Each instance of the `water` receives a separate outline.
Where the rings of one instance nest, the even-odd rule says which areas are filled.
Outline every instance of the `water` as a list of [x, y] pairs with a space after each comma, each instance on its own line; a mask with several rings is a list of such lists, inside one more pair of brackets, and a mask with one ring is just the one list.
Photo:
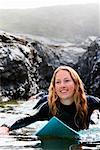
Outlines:
[[10, 136], [1, 136], [0, 139], [0, 150], [7, 150], [5, 149], [10, 150], [18, 150], [23, 149], [24, 150], [28, 149], [31, 150], [32, 149], [33, 150], [33, 148], [36, 149], [37, 149], [37, 145], [38, 146], [38, 150], [42, 149], [40, 148], [39, 147], [39, 146], [41, 142], [42, 141], [36, 140], [34, 136], [32, 137], [33, 136], [29, 136], [15, 135], [16, 136], [12, 135], [8, 135]]
[[[95, 119], [96, 124], [92, 125], [91, 124], [88, 130], [79, 131], [83, 135], [80, 140], [72, 141], [68, 141], [68, 139], [57, 138], [55, 139], [39, 139], [36, 135], [35, 137], [35, 132], [43, 125], [48, 122], [46, 121], [42, 121], [44, 122], [39, 121], [21, 129], [20, 129], [10, 132], [10, 135], [0, 135], [0, 150], [20, 150], [20, 149], [24, 150], [28, 149], [26, 150], [100, 150], [100, 118], [99, 120]], [[14, 123], [17, 120], [24, 117], [34, 113], [32, 109], [36, 104], [38, 100], [37, 98], [37, 101], [32, 100], [25, 102], [19, 101], [18, 104], [7, 104], [6, 103], [5, 108], [0, 107], [0, 125], [4, 124], [5, 123], [8, 125], [10, 125]]]

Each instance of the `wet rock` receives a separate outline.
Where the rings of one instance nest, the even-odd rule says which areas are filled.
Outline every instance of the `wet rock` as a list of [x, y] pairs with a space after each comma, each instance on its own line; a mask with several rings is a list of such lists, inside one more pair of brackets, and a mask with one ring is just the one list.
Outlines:
[[85, 49], [78, 45], [70, 43], [59, 43], [41, 39], [42, 38], [36, 39], [32, 36], [20, 35], [15, 35], [3, 32], [1, 33], [0, 34], [0, 94], [1, 92], [0, 99], [2, 102], [3, 98], [4, 97], [8, 97], [9, 101], [11, 99], [27, 99], [32, 95], [34, 95], [42, 91], [47, 92], [48, 90], [49, 85], [54, 69], [60, 65], [69, 65], [77, 69], [80, 74], [82, 77], [83, 81], [86, 85], [87, 90], [91, 95], [91, 93], [98, 96], [99, 92], [100, 82], [99, 70], [100, 64], [100, 59], [99, 61], [100, 55], [100, 44], [99, 40], [91, 43], [87, 50], [85, 46]]
[[85, 87], [88, 94], [90, 94], [100, 97], [100, 38], [98, 38], [90, 44], [87, 48], [87, 51], [82, 55], [84, 56], [80, 57], [78, 63], [76, 65], [77, 70], [79, 73], [82, 79], [85, 84]]

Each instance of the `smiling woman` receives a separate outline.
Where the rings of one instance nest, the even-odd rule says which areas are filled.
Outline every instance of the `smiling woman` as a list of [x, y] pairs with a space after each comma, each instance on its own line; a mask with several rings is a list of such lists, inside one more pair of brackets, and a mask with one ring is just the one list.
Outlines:
[[56, 117], [68, 126], [77, 131], [89, 128], [89, 124], [91, 121], [91, 115], [95, 109], [100, 109], [100, 99], [92, 96], [88, 96], [85, 94], [84, 87], [82, 81], [79, 76], [77, 72], [72, 68], [68, 66], [60, 66], [54, 71], [49, 88], [49, 94], [40, 99], [40, 104], [36, 107], [34, 115], [29, 116], [16, 121], [14, 124], [8, 127], [6, 126], [8, 125], [2, 125], [2, 127], [0, 127], [0, 134], [6, 134], [7, 131], [7, 133], [10, 131], [18, 129], [26, 126], [37, 121], [49, 120], [54, 116]]
[[14, 8], [21, 9], [32, 8], [43, 7], [57, 5], [65, 5], [74, 4], [78, 4], [93, 3], [99, 3], [99, 0], [86, 0], [82, 1], [78, 0], [65, 0], [67, 1], [63, 0], [0, 0], [0, 9], [16, 9]]

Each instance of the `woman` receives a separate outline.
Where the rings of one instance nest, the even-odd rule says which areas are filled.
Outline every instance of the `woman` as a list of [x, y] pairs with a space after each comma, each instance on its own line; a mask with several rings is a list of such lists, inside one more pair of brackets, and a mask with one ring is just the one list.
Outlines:
[[56, 116], [66, 124], [72, 128], [77, 131], [84, 129], [86, 129], [89, 127], [90, 119], [92, 112], [96, 109], [100, 109], [100, 101], [99, 99], [92, 96], [86, 96], [83, 85], [82, 81], [76, 71], [72, 68], [68, 66], [59, 66], [54, 72], [49, 88], [49, 95], [40, 100], [44, 102], [42, 104], [38, 106], [37, 112], [32, 116], [27, 117], [19, 120], [14, 123], [11, 127], [3, 126], [0, 129], [0, 130], [2, 134], [8, 133], [10, 131], [24, 127], [36, 121], [49, 120], [51, 117]]

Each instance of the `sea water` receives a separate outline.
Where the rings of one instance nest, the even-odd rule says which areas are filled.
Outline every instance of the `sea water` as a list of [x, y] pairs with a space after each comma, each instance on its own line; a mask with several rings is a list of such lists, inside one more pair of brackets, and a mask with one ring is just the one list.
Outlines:
[[[89, 129], [80, 131], [80, 132], [82, 136], [78, 140], [74, 141], [69, 141], [66, 139], [59, 139], [61, 138], [53, 139], [49, 139], [43, 140], [43, 141], [36, 136], [35, 137], [35, 132], [42, 126], [46, 123], [48, 122], [46, 121], [39, 121], [35, 123], [33, 123], [26, 127], [10, 132], [10, 134], [8, 135], [0, 135], [0, 150], [20, 150], [20, 149], [24, 150], [28, 149], [27, 150], [64, 150], [100, 150], [100, 118], [97, 118], [95, 113], [93, 116], [91, 116], [94, 122], [94, 124], [90, 124]], [[4, 108], [0, 107], [0, 125], [5, 124], [10, 125], [14, 123], [17, 120], [24, 117], [31, 115], [34, 113], [32, 108], [35, 104], [33, 100], [29, 100], [31, 101], [23, 102], [22, 101], [17, 104], [6, 104]]]

